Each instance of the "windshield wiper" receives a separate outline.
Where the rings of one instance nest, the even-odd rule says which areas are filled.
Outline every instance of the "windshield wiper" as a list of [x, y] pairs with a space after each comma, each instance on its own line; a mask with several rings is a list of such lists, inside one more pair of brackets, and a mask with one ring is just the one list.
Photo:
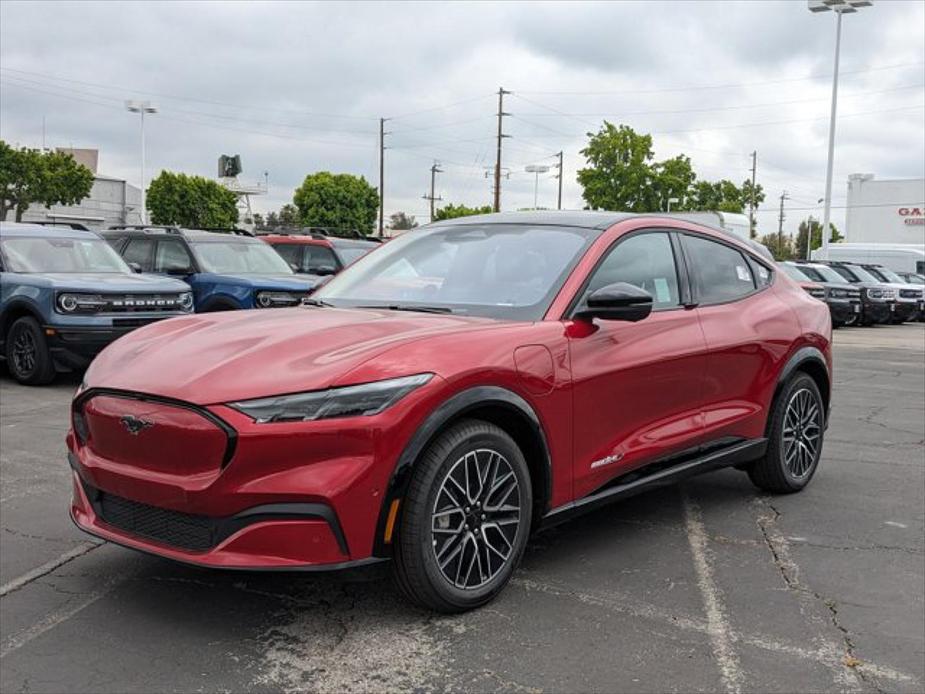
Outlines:
[[356, 308], [371, 309], [383, 309], [395, 311], [402, 311], [417, 312], [439, 314], [452, 314], [453, 310], [449, 307], [439, 306], [415, 305], [391, 304], [393, 305], [377, 305], [359, 306]]
[[333, 304], [317, 298], [307, 297], [302, 299], [302, 305], [305, 305], [317, 307], [335, 307]]

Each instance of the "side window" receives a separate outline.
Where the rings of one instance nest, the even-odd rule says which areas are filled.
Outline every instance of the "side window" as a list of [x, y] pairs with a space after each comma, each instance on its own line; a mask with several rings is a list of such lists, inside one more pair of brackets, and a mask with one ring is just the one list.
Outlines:
[[185, 269], [192, 270], [192, 262], [189, 254], [182, 242], [171, 239], [158, 241], [157, 249], [154, 266], [155, 272], [165, 273], [181, 271]]
[[772, 271], [762, 263], [754, 259], [749, 257], [748, 260], [751, 266], [755, 281], [756, 284], [759, 289], [769, 286], [772, 280]]
[[306, 264], [306, 272], [311, 273], [322, 268], [330, 268], [335, 270], [340, 267], [332, 250], [324, 246], [317, 245], [308, 245], [309, 253]]
[[732, 247], [699, 236], [683, 235], [683, 242], [692, 262], [698, 301], [703, 304], [726, 302], [743, 297], [755, 291], [756, 286], [752, 271], [744, 256]]
[[653, 298], [653, 308], [665, 308], [678, 306], [680, 302], [677, 270], [669, 236], [663, 232], [648, 232], [632, 236], [614, 246], [594, 273], [587, 288], [586, 295], [611, 284], [625, 282], [636, 286], [650, 293]]
[[150, 239], [139, 238], [141, 239], [131, 239], [126, 246], [122, 254], [124, 260], [128, 263], [136, 263], [141, 266], [142, 270], [150, 273], [153, 269], [153, 264], [152, 259], [154, 242]]
[[303, 244], [274, 244], [272, 247], [287, 263], [296, 268], [296, 271], [301, 271], [303, 266], [302, 261], [302, 249], [308, 247]]

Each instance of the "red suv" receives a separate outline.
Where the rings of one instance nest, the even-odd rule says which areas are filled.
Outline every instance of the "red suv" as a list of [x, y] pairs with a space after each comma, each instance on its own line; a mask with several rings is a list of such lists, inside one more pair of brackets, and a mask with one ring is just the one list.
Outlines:
[[745, 244], [719, 230], [677, 219], [599, 212], [502, 214], [450, 220], [407, 233], [350, 266], [299, 308], [189, 316], [156, 323], [120, 339], [93, 362], [75, 398], [67, 443], [74, 474], [73, 519], [83, 530], [122, 545], [198, 565], [233, 568], [330, 569], [391, 560], [399, 586], [410, 598], [439, 611], [460, 611], [486, 603], [510, 579], [532, 531], [598, 505], [698, 473], [733, 465], [745, 471], [759, 488], [776, 493], [797, 492], [809, 483], [819, 463], [832, 383], [829, 310]]
[[371, 237], [353, 238], [342, 238], [316, 232], [289, 232], [281, 233], [260, 234], [260, 238], [275, 249], [296, 273], [324, 276], [334, 275], [381, 244], [382, 240]]

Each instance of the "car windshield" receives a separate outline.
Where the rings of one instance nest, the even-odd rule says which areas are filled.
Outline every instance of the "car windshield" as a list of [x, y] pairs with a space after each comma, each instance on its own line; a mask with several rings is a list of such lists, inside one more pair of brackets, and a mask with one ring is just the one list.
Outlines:
[[906, 282], [910, 284], [925, 285], [925, 276], [914, 274], [905, 274], [904, 277]]
[[7, 268], [11, 272], [30, 273], [103, 273], [126, 274], [132, 272], [128, 266], [109, 244], [101, 239], [91, 238], [53, 238], [44, 237], [14, 237], [0, 239], [0, 243]]
[[261, 242], [231, 241], [224, 242], [208, 241], [190, 241], [203, 271], [216, 274], [293, 274], [292, 270], [285, 260], [269, 246]]
[[801, 265], [801, 269], [809, 276], [815, 279], [814, 275], [819, 277], [818, 281], [840, 283], [845, 284], [846, 278], [841, 275], [830, 267], [823, 265], [810, 267]]
[[351, 264], [365, 255], [378, 246], [373, 245], [371, 246], [344, 246], [338, 245], [336, 248], [337, 252], [345, 266]]
[[358, 261], [335, 278], [314, 296], [336, 306], [399, 306], [406, 309], [432, 310], [515, 320], [541, 320], [572, 268], [599, 232], [591, 229], [517, 224], [498, 225], [458, 225], [408, 232]]
[[871, 274], [864, 269], [858, 266], [851, 266], [850, 270], [861, 282], [880, 283], [882, 281]]
[[804, 272], [802, 268], [798, 268], [792, 265], [783, 264], [782, 267], [785, 273], [793, 279], [802, 282], [812, 279], [808, 274]]
[[904, 284], [907, 283], [900, 276], [891, 270], [879, 266], [875, 271], [878, 276], [882, 276], [885, 282]]

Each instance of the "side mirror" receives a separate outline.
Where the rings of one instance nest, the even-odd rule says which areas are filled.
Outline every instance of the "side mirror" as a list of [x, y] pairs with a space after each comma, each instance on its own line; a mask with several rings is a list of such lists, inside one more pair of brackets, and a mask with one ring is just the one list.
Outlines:
[[653, 297], [646, 291], [628, 283], [620, 282], [603, 287], [595, 291], [587, 298], [586, 307], [581, 309], [576, 313], [576, 317], [589, 321], [594, 319], [636, 322], [645, 319], [652, 311]]
[[140, 273], [142, 272], [142, 268], [140, 264], [136, 262], [129, 262], [127, 264], [134, 274], [135, 273]]
[[189, 266], [177, 265], [168, 265], [164, 267], [164, 272], [169, 275], [174, 276], [185, 276], [193, 273], [193, 269]]
[[296, 263], [290, 262], [288, 264], [291, 270], [296, 273], [300, 272], [300, 266]]

